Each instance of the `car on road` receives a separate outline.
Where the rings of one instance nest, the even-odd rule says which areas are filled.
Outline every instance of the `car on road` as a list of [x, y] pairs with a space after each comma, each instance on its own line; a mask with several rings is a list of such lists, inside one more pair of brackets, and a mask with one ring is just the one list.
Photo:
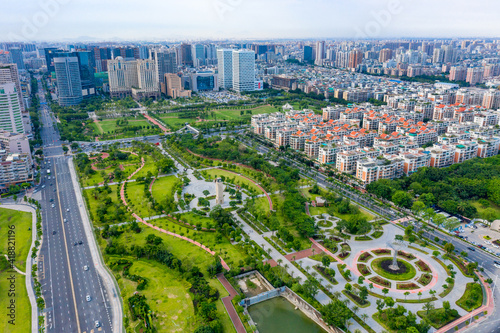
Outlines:
[[55, 229], [52, 234], [55, 235], [56, 233]]
[[77, 243], [80, 245], [84, 244], [83, 243], [81, 240]]
[[500, 269], [500, 264], [494, 263], [494, 265], [495, 267]]
[[475, 248], [471, 247], [469, 247], [467, 248], [471, 251], [475, 251]]
[[50, 202], [53, 202], [55, 200], [52, 198], [51, 197]]
[[75, 241], [74, 246], [77, 246], [79, 244], [76, 242]]
[[87, 294], [86, 299], [87, 302], [91, 301], [91, 299], [90, 295], [88, 295]]
[[67, 208], [67, 212], [71, 211], [69, 210], [71, 209]]
[[50, 206], [53, 208], [56, 206], [53, 204]]
[[90, 270], [89, 269], [89, 268], [86, 264], [84, 267], [85, 272], [86, 271]]
[[100, 322], [99, 321], [95, 321], [95, 327], [98, 328], [100, 327]]
[[63, 222], [66, 223], [67, 221], [67, 219], [64, 219]]
[[42, 188], [45, 188], [45, 185], [42, 185]]

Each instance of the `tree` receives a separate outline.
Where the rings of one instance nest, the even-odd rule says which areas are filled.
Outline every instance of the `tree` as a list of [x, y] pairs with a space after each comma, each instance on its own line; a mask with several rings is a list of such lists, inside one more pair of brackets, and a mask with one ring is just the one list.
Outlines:
[[204, 190], [203, 193], [205, 197], [209, 195], [211, 193], [207, 190]]
[[391, 297], [386, 297], [384, 300], [385, 305], [390, 308], [392, 308], [395, 304], [395, 302], [393, 298]]
[[428, 312], [434, 310], [434, 308], [435, 308], [432, 302], [428, 302], [423, 306], [423, 310], [425, 310], [427, 315], [430, 313]]
[[443, 301], [443, 306], [445, 314], [448, 314], [449, 310], [450, 310], [451, 306], [449, 301]]
[[481, 213], [481, 217], [485, 220], [492, 222], [496, 219], [497, 215], [496, 211], [492, 208], [487, 208]]
[[412, 196], [408, 193], [404, 191], [397, 191], [393, 194], [392, 198], [392, 202], [396, 205], [400, 207], [408, 208], [408, 209], [412, 207]]
[[453, 244], [452, 243], [448, 243], [444, 245], [444, 249], [448, 255], [452, 254], [455, 248]]
[[352, 313], [345, 304], [337, 299], [333, 299], [330, 303], [323, 307], [322, 307], [321, 311], [323, 315], [323, 318], [328, 325], [339, 327], [344, 327], [346, 322], [352, 317]]
[[360, 316], [364, 323], [365, 321], [366, 323], [366, 319], [370, 318], [369, 317], [366, 313], [362, 313], [364, 314], [360, 314], [362, 315]]
[[387, 288], [383, 288], [382, 291], [383, 294], [386, 295], [388, 294], [389, 290]]
[[322, 257], [322, 263], [325, 268], [328, 268], [331, 263], [331, 260], [329, 256], [327, 255], [326, 255]]
[[405, 298], [406, 301], [408, 295], [410, 295], [410, 292], [406, 291], [404, 294]]
[[415, 215], [419, 216], [422, 211], [426, 208], [426, 205], [421, 201], [415, 201], [412, 206], [412, 210]]
[[434, 257], [438, 257], [440, 254], [440, 252], [436, 250], [435, 249], [432, 253]]

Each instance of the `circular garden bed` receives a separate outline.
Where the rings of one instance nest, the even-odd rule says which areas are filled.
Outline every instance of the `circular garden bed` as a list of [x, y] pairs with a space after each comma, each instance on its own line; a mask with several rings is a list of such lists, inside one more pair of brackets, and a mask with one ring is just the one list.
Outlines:
[[329, 228], [333, 226], [333, 223], [330, 221], [328, 220], [324, 221], [326, 220], [321, 220], [317, 223], [318, 225], [319, 226], [325, 228]]
[[374, 259], [371, 263], [371, 267], [374, 272], [379, 275], [387, 279], [398, 281], [406, 281], [411, 279], [416, 276], [416, 270], [411, 264], [404, 260], [398, 258], [397, 261], [399, 268], [398, 270], [393, 270], [389, 267], [392, 263], [393, 258], [389, 257], [383, 257]]

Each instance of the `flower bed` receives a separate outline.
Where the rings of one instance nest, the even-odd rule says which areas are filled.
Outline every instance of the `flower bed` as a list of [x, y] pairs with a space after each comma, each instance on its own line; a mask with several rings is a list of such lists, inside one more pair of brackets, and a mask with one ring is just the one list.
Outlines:
[[360, 255], [358, 260], [362, 262], [364, 262], [369, 261], [367, 260], [373, 257], [370, 252], [365, 252]]
[[363, 276], [367, 276], [371, 274], [371, 272], [370, 270], [366, 265], [358, 263], [357, 266], [358, 269]]
[[376, 276], [375, 277], [369, 278], [369, 282], [370, 281], [377, 284], [378, 285], [390, 288], [391, 286], [391, 282], [380, 277]]
[[421, 260], [420, 260], [416, 262], [416, 264], [420, 271], [427, 272], [431, 272], [431, 270], [429, 266]]
[[337, 285], [338, 283], [334, 277], [335, 276], [335, 272], [333, 269], [327, 268], [324, 267], [319, 265], [316, 265], [312, 267], [321, 274], [319, 275], [321, 275], [331, 283], [334, 285]]
[[429, 284], [432, 280], [432, 276], [433, 275], [425, 273], [427, 274], [424, 274], [416, 281], [423, 286], [425, 286]]
[[375, 239], [376, 239], [380, 238], [383, 234], [383, 231], [375, 231], [371, 236]]
[[397, 285], [397, 289], [400, 290], [412, 290], [420, 288], [417, 284], [413, 283], [398, 283]]
[[391, 250], [387, 249], [375, 249], [377, 250], [373, 250], [372, 252], [377, 255], [383, 255], [390, 254], [391, 252]]
[[398, 255], [404, 257], [409, 260], [412, 260], [416, 258], [413, 254], [409, 253], [407, 253], [403, 251], [399, 250], [401, 251], [398, 251]]
[[355, 240], [358, 241], [368, 241], [372, 240], [372, 238], [368, 236], [359, 236], [355, 237]]

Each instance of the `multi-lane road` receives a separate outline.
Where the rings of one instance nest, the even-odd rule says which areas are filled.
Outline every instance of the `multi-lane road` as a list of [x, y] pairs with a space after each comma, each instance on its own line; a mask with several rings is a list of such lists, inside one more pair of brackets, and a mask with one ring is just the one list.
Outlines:
[[113, 313], [121, 309], [116, 291], [110, 283], [110, 276], [104, 276], [91, 252], [89, 235], [84, 226], [82, 201], [78, 200], [75, 181], [70, 172], [69, 157], [64, 155], [58, 132], [53, 123], [54, 119], [47, 105], [42, 91], [40, 89], [41, 113], [41, 121], [44, 125], [41, 131], [45, 159], [42, 165], [40, 191], [42, 211], [42, 224], [44, 231], [44, 237], [39, 256], [39, 275], [46, 306], [46, 332], [118, 332], [118, 328], [113, 327]]

